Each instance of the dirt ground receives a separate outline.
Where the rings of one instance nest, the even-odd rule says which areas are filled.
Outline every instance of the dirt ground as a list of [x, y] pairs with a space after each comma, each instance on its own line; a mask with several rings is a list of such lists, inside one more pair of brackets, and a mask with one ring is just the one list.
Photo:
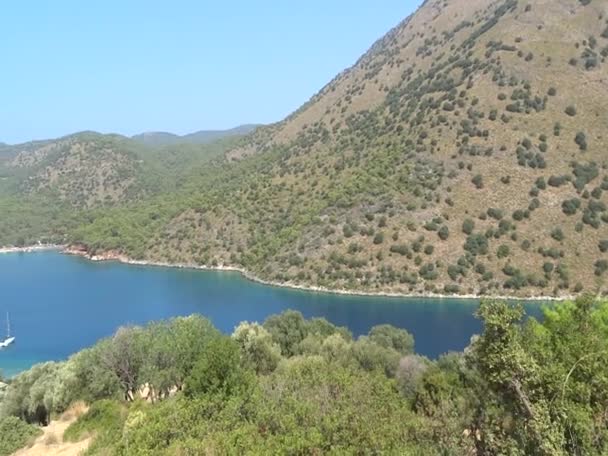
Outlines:
[[63, 442], [63, 435], [66, 429], [82, 415], [86, 412], [87, 408], [84, 404], [75, 404], [57, 420], [53, 421], [46, 427], [42, 429], [44, 433], [35, 440], [32, 446], [20, 450], [13, 454], [13, 456], [77, 456], [83, 453], [88, 447], [91, 442], [91, 438], [87, 438], [79, 442]]

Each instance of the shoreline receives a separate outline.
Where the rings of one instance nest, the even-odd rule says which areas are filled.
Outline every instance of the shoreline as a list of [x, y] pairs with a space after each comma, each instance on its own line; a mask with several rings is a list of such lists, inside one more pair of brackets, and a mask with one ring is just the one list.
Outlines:
[[342, 289], [332, 289], [324, 287], [300, 285], [288, 282], [279, 282], [262, 279], [240, 267], [222, 265], [214, 266], [161, 262], [132, 259], [122, 254], [110, 252], [102, 255], [92, 255], [85, 250], [74, 247], [61, 247], [61, 253], [68, 255], [79, 256], [94, 262], [117, 262], [123, 264], [150, 267], [158, 267], [207, 271], [237, 272], [247, 280], [268, 286], [311, 292], [364, 297], [411, 298], [454, 299], [489, 299], [515, 301], [535, 301], [556, 302], [575, 299], [572, 295], [556, 297], [552, 296], [542, 296], [522, 297], [503, 295], [479, 295], [473, 294], [451, 295], [436, 293], [402, 293], [357, 291]]
[[129, 265], [151, 267], [161, 267], [179, 269], [186, 269], [206, 271], [214, 271], [237, 272], [247, 280], [263, 285], [309, 292], [365, 297], [409, 298], [454, 299], [489, 299], [515, 301], [534, 301], [555, 302], [575, 299], [574, 295], [560, 296], [535, 296], [525, 297], [502, 295], [480, 295], [474, 294], [452, 295], [437, 293], [405, 293], [356, 291], [344, 289], [333, 289], [325, 287], [309, 286], [287, 282], [279, 282], [263, 279], [240, 267], [223, 265], [213, 266], [149, 261], [143, 260], [135, 260], [117, 252], [110, 252], [100, 255], [91, 255], [86, 249], [76, 246], [53, 244], [39, 244], [25, 247], [0, 247], [0, 254], [19, 253], [30, 253], [46, 251], [58, 251], [63, 254], [81, 257], [94, 262], [116, 262]]
[[63, 251], [67, 248], [65, 245], [49, 244], [38, 244], [38, 245], [23, 247], [0, 247], [0, 254], [19, 253], [30, 253], [42, 251], [50, 251], [54, 250], [59, 251]]

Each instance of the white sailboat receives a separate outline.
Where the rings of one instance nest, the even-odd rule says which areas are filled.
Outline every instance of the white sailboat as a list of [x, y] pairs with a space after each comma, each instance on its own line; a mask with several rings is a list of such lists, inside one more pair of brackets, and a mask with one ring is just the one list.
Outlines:
[[0, 341], [0, 349], [5, 348], [14, 343], [15, 339], [15, 337], [11, 337], [10, 332], [10, 321], [8, 311], [7, 313], [7, 334], [6, 338], [2, 341]]

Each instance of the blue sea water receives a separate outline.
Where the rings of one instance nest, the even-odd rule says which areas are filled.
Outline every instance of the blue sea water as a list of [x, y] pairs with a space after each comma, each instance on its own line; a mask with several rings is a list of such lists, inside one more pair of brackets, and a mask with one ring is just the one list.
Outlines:
[[[473, 317], [479, 300], [463, 299], [398, 298], [350, 296], [294, 290], [263, 285], [249, 281], [236, 272], [203, 271], [127, 265], [108, 262], [100, 263], [51, 251], [32, 253], [0, 254], [0, 337], [4, 337], [6, 311], [10, 313], [11, 328], [17, 342], [8, 349], [0, 350], [0, 370], [5, 375], [10, 376], [38, 362], [65, 359], [71, 354], [111, 334], [121, 325], [140, 324], [155, 320], [198, 313], [208, 318], [221, 330], [228, 333], [241, 321], [263, 321], [267, 316], [289, 309], [299, 310], [307, 317], [324, 317], [335, 324], [347, 326], [355, 335], [365, 334], [374, 325], [388, 323], [408, 330], [415, 336], [416, 352], [432, 358], [446, 352], [466, 348], [472, 335], [481, 332], [481, 323]], [[531, 315], [540, 315], [539, 303], [530, 303], [525, 306]]]

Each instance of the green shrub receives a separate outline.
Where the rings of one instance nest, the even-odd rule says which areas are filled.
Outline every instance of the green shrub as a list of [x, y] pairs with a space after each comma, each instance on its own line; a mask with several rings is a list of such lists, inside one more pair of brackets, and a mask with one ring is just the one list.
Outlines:
[[483, 255], [487, 254], [488, 250], [488, 241], [484, 235], [480, 234], [472, 234], [467, 237], [464, 247], [464, 249], [473, 255]]
[[501, 259], [504, 258], [508, 257], [510, 253], [510, 247], [504, 244], [502, 245], [500, 245], [497, 251], [497, 257]]
[[373, 243], [377, 245], [384, 243], [384, 234], [383, 232], [379, 232], [374, 236]]
[[475, 227], [475, 222], [471, 219], [468, 218], [463, 221], [462, 229], [463, 233], [467, 234], [468, 235], [472, 234], [473, 231]]
[[80, 417], [66, 429], [63, 437], [65, 441], [72, 442], [76, 442], [93, 435], [96, 436], [89, 450], [93, 455], [97, 451], [110, 447], [116, 443], [116, 439], [121, 437], [123, 427], [127, 414], [127, 410], [125, 406], [118, 401], [110, 400], [101, 400], [93, 403], [85, 414]]
[[576, 133], [575, 142], [578, 146], [581, 151], [586, 151], [588, 147], [588, 146], [585, 133], [581, 132]]
[[562, 203], [562, 211], [567, 215], [573, 215], [577, 212], [581, 205], [581, 201], [579, 199], [575, 198], [574, 199], [566, 200]]
[[442, 226], [438, 232], [438, 235], [440, 239], [445, 241], [446, 240], [449, 238], [449, 231], [448, 227], [444, 225], [445, 226]]
[[554, 228], [551, 232], [551, 237], [555, 240], [560, 242], [564, 240], [564, 234], [561, 228], [557, 227], [558, 228]]
[[595, 275], [600, 276], [604, 274], [608, 269], [608, 261], [606, 260], [598, 260], [594, 263], [595, 269]]
[[194, 397], [206, 394], [219, 394], [228, 397], [238, 394], [248, 389], [252, 380], [252, 372], [243, 367], [241, 360], [241, 354], [238, 344], [229, 337], [223, 336], [215, 339], [210, 342], [202, 356], [196, 363], [190, 375], [185, 383], [185, 394], [189, 397]]
[[16, 417], [10, 416], [11, 417], [0, 418], [0, 456], [7, 456], [26, 446], [34, 440], [39, 435], [43, 432], [37, 427], [29, 424]]
[[472, 178], [472, 182], [475, 186], [478, 189], [482, 189], [484, 185], [483, 184], [483, 178], [479, 173]]

